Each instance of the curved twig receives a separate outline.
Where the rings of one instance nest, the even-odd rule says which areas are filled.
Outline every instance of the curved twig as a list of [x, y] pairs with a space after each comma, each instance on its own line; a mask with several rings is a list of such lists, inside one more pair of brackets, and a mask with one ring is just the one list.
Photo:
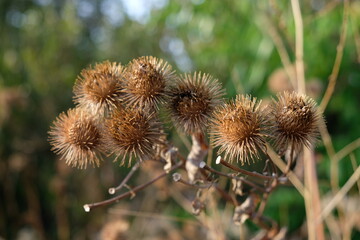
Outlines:
[[[143, 189], [160, 179], [164, 177], [169, 174], [166, 172], [165, 172], [151, 180], [150, 181], [136, 187], [135, 187], [130, 191], [124, 193], [118, 196], [99, 202], [89, 204], [85, 204], [83, 207], [86, 212], [90, 212], [91, 209], [102, 206], [108, 205], [112, 203], [114, 203], [122, 199], [130, 196], [139, 191]], [[179, 162], [171, 168], [169, 172], [174, 170], [182, 166], [183, 164], [183, 162]]]

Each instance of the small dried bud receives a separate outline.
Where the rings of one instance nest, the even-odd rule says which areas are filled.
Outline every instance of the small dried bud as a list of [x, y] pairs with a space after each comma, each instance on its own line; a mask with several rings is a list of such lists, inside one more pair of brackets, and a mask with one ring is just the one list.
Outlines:
[[74, 167], [82, 168], [86, 168], [88, 164], [99, 166], [101, 158], [101, 154], [104, 150], [103, 137], [101, 130], [95, 120], [80, 109], [75, 108], [67, 111], [67, 113], [61, 113], [54, 123], [54, 125], [49, 132], [49, 140], [52, 146], [52, 151], [60, 155], [62, 159], [65, 159], [66, 163]]
[[170, 91], [170, 96], [171, 98], [168, 107], [172, 116], [173, 121], [177, 127], [181, 129], [188, 134], [192, 134], [203, 131], [207, 125], [208, 121], [217, 105], [221, 103], [221, 98], [224, 94], [224, 91], [218, 81], [214, 79], [208, 74], [202, 74], [199, 72], [192, 75], [188, 74], [181, 76], [178, 83]]
[[242, 181], [238, 179], [232, 179], [232, 189], [235, 193], [236, 194], [240, 196], [244, 196], [244, 186], [243, 181]]
[[110, 118], [106, 120], [105, 125], [106, 131], [109, 133], [106, 139], [107, 148], [118, 157], [122, 156], [121, 166], [125, 163], [125, 157], [128, 156], [130, 166], [133, 156], [138, 157], [142, 160], [145, 160], [153, 157], [155, 151], [153, 147], [157, 144], [161, 144], [163, 137], [160, 123], [155, 119], [154, 114], [147, 114], [140, 110], [128, 108], [128, 109], [120, 107], [114, 110]]
[[235, 207], [233, 218], [233, 220], [236, 225], [240, 225], [244, 223], [247, 219], [251, 218], [252, 216], [255, 212], [256, 208], [258, 205], [260, 201], [260, 199], [258, 195], [253, 193], [251, 193], [241, 205]]
[[130, 107], [134, 105], [140, 107], [153, 107], [155, 106], [164, 99], [167, 85], [169, 81], [173, 78], [174, 72], [169, 64], [161, 59], [150, 56], [141, 57], [132, 61], [128, 66], [126, 70], [126, 81], [125, 85], [126, 101]]
[[74, 102], [80, 106], [85, 108], [96, 114], [100, 113], [101, 114], [105, 113], [114, 108], [122, 101], [121, 98], [124, 78], [123, 77], [123, 68], [121, 65], [114, 62], [105, 61], [104, 63], [96, 64], [94, 68], [85, 69], [81, 72], [81, 76], [78, 77], [73, 90], [75, 95], [74, 98]]
[[195, 216], [199, 216], [202, 211], [206, 208], [206, 206], [204, 202], [199, 200], [198, 198], [197, 198], [192, 201], [192, 212]]
[[201, 212], [205, 210], [206, 206], [206, 194], [203, 194], [203, 190], [202, 189], [198, 189], [196, 195], [195, 199], [192, 202], [192, 213], [196, 216], [200, 215]]
[[218, 154], [225, 152], [224, 158], [231, 162], [234, 158], [243, 164], [248, 163], [252, 160], [259, 157], [258, 150], [265, 150], [265, 137], [267, 136], [268, 126], [268, 121], [264, 113], [262, 108], [260, 108], [260, 102], [256, 102], [256, 98], [251, 98], [250, 96], [238, 95], [235, 100], [218, 108], [214, 113], [214, 117], [211, 124], [211, 128], [210, 132], [212, 136], [212, 140], [215, 146], [220, 146]]
[[272, 136], [275, 140], [275, 146], [279, 152], [283, 152], [290, 148], [295, 151], [301, 151], [302, 146], [311, 146], [315, 141], [319, 134], [318, 129], [319, 122], [321, 118], [321, 115], [317, 109], [315, 101], [305, 95], [299, 94], [295, 92], [285, 92], [277, 95], [277, 101], [273, 99], [273, 103], [271, 109], [272, 125], [274, 125], [272, 132]]

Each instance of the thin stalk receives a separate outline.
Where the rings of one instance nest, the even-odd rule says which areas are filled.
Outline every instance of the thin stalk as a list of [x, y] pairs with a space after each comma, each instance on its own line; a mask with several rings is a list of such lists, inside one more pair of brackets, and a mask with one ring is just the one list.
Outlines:
[[207, 189], [211, 188], [214, 184], [213, 183], [203, 184], [197, 184], [191, 183], [183, 179], [182, 179], [180, 174], [175, 173], [174, 175], [173, 173], [173, 179], [176, 183], [177, 182], [181, 183], [187, 186], [193, 187], [199, 189]]
[[[165, 172], [151, 180], [150, 181], [138, 186], [134, 188], [130, 191], [124, 193], [118, 196], [99, 202], [89, 204], [85, 204], [83, 207], [86, 212], [90, 212], [90, 210], [94, 208], [111, 204], [116, 202], [124, 198], [128, 197], [141, 190], [142, 190], [160, 179], [166, 176], [168, 173]], [[181, 162], [179, 162], [171, 168], [169, 172], [174, 170], [182, 166], [184, 164]]]
[[258, 26], [261, 30], [265, 32], [266, 31], [272, 40], [276, 48], [285, 71], [288, 77], [292, 87], [295, 88], [296, 86], [296, 80], [293, 73], [293, 68], [288, 51], [287, 50], [284, 42], [280, 34], [277, 29], [272, 22], [271, 18], [265, 14], [264, 15], [263, 20], [258, 22]]
[[262, 192], [266, 192], [267, 191], [263, 188], [247, 180], [242, 177], [231, 176], [231, 175], [220, 172], [208, 166], [207, 166], [205, 162], [202, 162], [202, 164], [200, 164], [200, 168], [202, 168], [215, 174], [229, 178], [234, 179], [241, 181], [250, 186]]
[[354, 141], [350, 143], [335, 154], [334, 159], [335, 162], [337, 163], [346, 156], [355, 150], [360, 147], [360, 138], [359, 138]]
[[269, 186], [271, 187], [267, 187], [268, 190], [269, 191], [263, 194], [263, 198], [261, 202], [257, 212], [258, 212], [259, 215], [262, 215], [265, 209], [265, 207], [267, 203], [268, 198], [271, 192], [277, 187], [279, 182], [278, 181], [277, 179], [272, 180], [274, 181], [269, 182]]
[[[220, 187], [216, 184], [214, 183], [213, 185], [217, 191], [218, 191], [222, 198], [223, 198], [228, 202], [232, 203], [234, 206], [238, 206], [238, 203], [236, 199], [231, 195], [225, 191]], [[201, 168], [200, 167], [200, 172], [207, 181], [213, 182], [214, 180], [211, 176], [205, 169]]]
[[[356, 170], [357, 166], [356, 157], [355, 159], [355, 154], [351, 153], [350, 156], [351, 163], [354, 171]], [[357, 183], [358, 191], [360, 195], [360, 182], [358, 179]]]
[[120, 184], [116, 187], [109, 188], [108, 192], [110, 193], [108, 194], [113, 194], [117, 191], [124, 187], [130, 179], [134, 174], [138, 168], [139, 168], [140, 164], [138, 161], [131, 169], [130, 171]]
[[273, 177], [264, 175], [256, 172], [251, 172], [237, 167], [225, 161], [221, 158], [219, 163], [239, 173], [241, 173], [249, 176], [256, 177], [268, 180], [270, 180], [274, 179]]
[[231, 203], [235, 206], [238, 206], [239, 205], [236, 199], [228, 193], [218, 186], [217, 185], [213, 185], [220, 194], [222, 198]]
[[[252, 221], [256, 224], [262, 228], [267, 230], [269, 234], [272, 230], [276, 229], [276, 232], [272, 234], [274, 234], [274, 235], [279, 232], [279, 227], [277, 223], [273, 220], [266, 217], [262, 215], [258, 215], [257, 213], [254, 213], [253, 216], [251, 216]], [[270, 237], [274, 237], [273, 235], [271, 236], [267, 236]], [[268, 239], [270, 238], [265, 238]]]
[[300, 93], [305, 93], [305, 76], [304, 72], [303, 51], [303, 23], [300, 6], [298, 0], [291, 0], [291, 4], [295, 23], [295, 54], [296, 60], [295, 64], [296, 68], [297, 86], [297, 91]]
[[291, 145], [290, 158], [287, 163], [286, 169], [284, 174], [286, 175], [290, 170], [293, 163], [294, 163], [295, 159], [294, 160], [295, 156], [295, 148], [294, 144], [295, 145], [293, 141]]
[[[284, 173], [286, 169], [286, 165], [275, 152], [267, 142], [266, 147], [266, 154], [271, 161]], [[302, 183], [295, 174], [291, 171], [289, 171], [286, 175], [289, 179], [290, 181], [302, 196], [304, 196], [304, 192], [307, 191]]]
[[337, 162], [335, 160], [335, 151], [334, 147], [332, 143], [332, 140], [325, 123], [324, 119], [321, 119], [320, 126], [319, 124], [319, 129], [321, 136], [323, 142], [330, 159], [330, 184], [333, 191], [338, 191], [339, 188], [338, 183], [339, 182]]
[[203, 161], [208, 152], [208, 147], [205, 141], [205, 137], [203, 133], [196, 133], [198, 134], [194, 134], [191, 136], [192, 140], [192, 145], [191, 150], [188, 155], [186, 159], [185, 167], [188, 174], [188, 177], [190, 181], [191, 182], [195, 181], [199, 168], [199, 164]]
[[307, 219], [309, 239], [325, 240], [323, 222], [317, 222], [316, 220], [317, 216], [319, 216], [321, 212], [321, 205], [316, 168], [316, 162], [312, 151], [304, 146], [304, 173], [305, 185], [308, 190], [308, 194], [305, 195], [305, 204], [307, 215]]
[[348, 0], [344, 0], [343, 19], [341, 28], [340, 39], [336, 49], [337, 49], [335, 60], [332, 71], [329, 77], [329, 83], [326, 90], [320, 105], [319, 108], [322, 112], [324, 112], [331, 98], [334, 91], [342, 60], [346, 39], [346, 35], [348, 23], [349, 7], [349, 2]]
[[354, 173], [352, 175], [345, 184], [337, 193], [325, 207], [321, 213], [320, 217], [317, 220], [318, 222], [321, 221], [326, 218], [337, 205], [345, 196], [346, 194], [357, 181], [360, 177], [360, 166], [358, 166]]

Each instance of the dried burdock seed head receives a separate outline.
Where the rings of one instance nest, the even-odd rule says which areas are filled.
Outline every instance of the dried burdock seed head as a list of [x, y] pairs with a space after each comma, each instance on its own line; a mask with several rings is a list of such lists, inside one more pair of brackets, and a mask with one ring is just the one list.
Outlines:
[[274, 139], [274, 143], [277, 150], [281, 153], [289, 149], [293, 151], [300, 151], [304, 145], [308, 147], [312, 145], [316, 140], [317, 136], [319, 135], [318, 126], [322, 116], [319, 111], [314, 100], [305, 95], [294, 92], [284, 92], [277, 95], [277, 100], [273, 100], [271, 111], [272, 124], [273, 126], [271, 135]]
[[209, 118], [211, 117], [215, 107], [221, 103], [221, 98], [224, 94], [224, 91], [218, 81], [207, 74], [203, 74], [199, 72], [192, 75], [188, 74], [185, 74], [180, 77], [176, 85], [170, 89], [170, 99], [168, 106], [174, 124], [183, 131], [188, 134], [192, 134], [204, 131], [208, 123]]
[[96, 64], [94, 68], [83, 69], [79, 77], [78, 77], [73, 90], [75, 95], [74, 97], [74, 101], [77, 105], [86, 109], [93, 113], [102, 115], [120, 104], [123, 95], [122, 91], [124, 78], [123, 75], [123, 68], [121, 65], [114, 62], [105, 61], [105, 62], [98, 64]]
[[151, 56], [147, 56], [145, 57], [141, 57], [130, 62], [126, 70], [126, 80], [124, 92], [126, 93], [126, 101], [130, 107], [134, 105], [140, 107], [153, 107], [163, 100], [165, 95], [167, 85], [170, 79], [172, 79], [174, 75], [174, 71], [172, 71], [172, 67], [165, 61]]
[[101, 153], [105, 150], [104, 146], [102, 130], [94, 119], [81, 109], [75, 108], [62, 113], [59, 116], [54, 122], [54, 124], [49, 132], [49, 139], [53, 151], [61, 156], [61, 159], [65, 160], [67, 164], [73, 167], [86, 168], [88, 164], [96, 166], [98, 167], [102, 158]]
[[152, 158], [155, 153], [154, 147], [155, 149], [156, 144], [160, 144], [163, 138], [163, 134], [161, 130], [161, 124], [157, 120], [153, 114], [148, 114], [139, 109], [129, 108], [125, 109], [120, 107], [114, 110], [110, 118], [105, 121], [105, 128], [108, 134], [106, 140], [106, 144], [111, 153], [115, 154], [117, 158], [121, 157], [121, 165], [124, 165], [126, 157], [128, 157], [130, 166], [133, 157], [137, 157], [141, 160], [146, 160]]
[[235, 159], [243, 164], [248, 163], [255, 158], [259, 158], [259, 150], [265, 151], [265, 140], [269, 127], [265, 112], [260, 106], [261, 102], [257, 102], [256, 98], [251, 98], [250, 96], [238, 95], [235, 100], [233, 100], [216, 109], [211, 125], [210, 132], [212, 141], [215, 146], [220, 146], [218, 153], [219, 154], [225, 153], [224, 157], [226, 160], [231, 162]]

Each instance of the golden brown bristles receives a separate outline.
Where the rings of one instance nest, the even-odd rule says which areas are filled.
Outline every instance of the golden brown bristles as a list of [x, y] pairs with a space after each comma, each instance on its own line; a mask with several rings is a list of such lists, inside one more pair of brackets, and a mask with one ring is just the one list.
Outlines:
[[199, 73], [189, 74], [185, 74], [181, 76], [176, 86], [172, 87], [170, 91], [170, 102], [168, 103], [168, 107], [175, 125], [186, 133], [191, 134], [203, 131], [207, 125], [208, 121], [217, 105], [221, 103], [221, 98], [224, 94], [220, 84], [208, 74], [203, 74]]
[[276, 149], [281, 153], [291, 148], [292, 150], [297, 152], [301, 150], [304, 145], [308, 147], [314, 143], [319, 134], [318, 129], [319, 122], [321, 118], [321, 114], [319, 113], [315, 101], [305, 95], [299, 94], [295, 92], [285, 92], [277, 95], [277, 101], [273, 100], [271, 111], [273, 129], [272, 130], [272, 135]]
[[74, 99], [75, 103], [81, 107], [85, 108], [93, 113], [102, 115], [112, 109], [116, 107], [122, 100], [122, 91], [124, 78], [123, 75], [123, 67], [119, 64], [112, 62], [106, 61], [100, 64], [96, 64], [94, 68], [85, 69], [81, 72], [81, 76], [79, 76], [74, 86]]
[[218, 153], [219, 155], [225, 153], [225, 159], [231, 162], [235, 159], [243, 164], [248, 163], [252, 160], [259, 157], [259, 150], [265, 150], [265, 137], [267, 136], [268, 128], [268, 121], [264, 112], [256, 98], [251, 98], [250, 96], [238, 95], [235, 100], [228, 103], [216, 109], [211, 125], [210, 131], [213, 142], [215, 146], [220, 146]]
[[117, 108], [112, 114], [110, 118], [105, 121], [105, 128], [108, 134], [107, 135], [106, 142], [108, 149], [118, 157], [122, 157], [121, 164], [122, 166], [125, 162], [126, 155], [129, 157], [129, 165], [130, 165], [133, 157], [139, 157], [140, 160], [145, 160], [153, 157], [153, 148], [155, 145], [160, 143], [163, 138], [160, 123], [155, 119], [154, 114], [149, 114], [145, 113], [139, 109], [123, 108]]
[[174, 72], [169, 64], [161, 59], [149, 56], [141, 57], [132, 61], [128, 66], [126, 70], [126, 81], [125, 88], [124, 92], [126, 93], [126, 101], [129, 106], [148, 107], [152, 108], [162, 101], [164, 99], [167, 83], [174, 77]]
[[101, 154], [104, 150], [103, 137], [101, 130], [94, 119], [86, 114], [83, 110], [75, 108], [67, 111], [67, 113], [61, 113], [58, 118], [54, 121], [54, 125], [49, 132], [49, 140], [52, 146], [52, 151], [60, 155], [65, 160], [67, 164], [73, 167], [86, 168], [88, 164], [99, 166], [100, 160], [102, 159]]

